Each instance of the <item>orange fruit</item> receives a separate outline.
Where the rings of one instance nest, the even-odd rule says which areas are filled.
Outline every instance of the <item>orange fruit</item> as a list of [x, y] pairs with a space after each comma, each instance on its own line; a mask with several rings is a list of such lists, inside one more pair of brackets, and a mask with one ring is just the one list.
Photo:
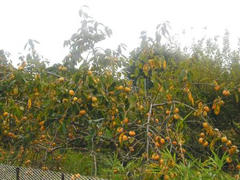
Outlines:
[[88, 73], [89, 77], [90, 76], [92, 75], [92, 71], [89, 70]]
[[135, 136], [136, 135], [135, 131], [129, 131], [129, 135], [131, 136]]
[[38, 123], [40, 124], [38, 125], [43, 126], [44, 125], [44, 121], [42, 121]]
[[217, 85], [213, 88], [217, 91], [220, 90], [220, 86], [218, 85]]
[[232, 161], [233, 160], [229, 157], [227, 157], [226, 160], [227, 163], [231, 163]]
[[3, 115], [5, 117], [9, 115], [9, 113], [8, 112], [4, 112]]
[[175, 108], [174, 111], [174, 113], [179, 113], [179, 108]]
[[92, 102], [97, 102], [97, 97], [93, 96], [92, 98]]
[[173, 145], [177, 145], [177, 141], [173, 141], [172, 143]]
[[127, 141], [128, 139], [129, 138], [125, 135], [123, 135], [122, 138], [123, 141]]
[[202, 124], [204, 128], [208, 128], [209, 126], [207, 122], [205, 122]]
[[129, 148], [130, 152], [134, 152], [134, 149], [131, 145]]
[[129, 122], [128, 118], [124, 118], [123, 123], [126, 124]]
[[125, 88], [121, 85], [117, 87], [117, 90], [123, 90]]
[[157, 142], [155, 142], [155, 146], [158, 147], [162, 146]]
[[170, 179], [169, 175], [164, 175], [164, 179], [163, 177], [164, 180], [169, 180]]
[[205, 135], [202, 131], [200, 134], [200, 137], [204, 138], [205, 136]]
[[157, 154], [156, 153], [152, 154], [152, 159], [155, 160], [159, 160], [160, 158], [161, 157]]
[[73, 100], [75, 102], [79, 99], [76, 97], [74, 97]]
[[166, 110], [166, 115], [169, 115], [171, 111], [170, 110]]
[[240, 170], [240, 165], [239, 163], [236, 167], [237, 170]]
[[160, 141], [161, 144], [165, 144], [165, 139], [161, 138]]
[[207, 111], [203, 111], [203, 116], [206, 117], [207, 115]]
[[80, 110], [79, 114], [81, 115], [85, 115], [86, 114], [86, 110]]
[[235, 145], [231, 147], [228, 152], [229, 152], [230, 155], [232, 155], [236, 152], [237, 148]]
[[205, 147], [207, 147], [209, 143], [206, 141], [203, 143], [204, 148]]
[[115, 168], [113, 171], [114, 174], [117, 174], [118, 172], [117, 168], [116, 170]]
[[222, 143], [226, 143], [228, 139], [227, 139], [226, 135], [225, 137], [222, 137], [221, 140]]
[[174, 119], [178, 120], [180, 118], [179, 114], [174, 114], [173, 118], [174, 116]]
[[159, 162], [160, 165], [164, 164], [164, 159], [160, 159]]
[[128, 93], [129, 92], [131, 91], [131, 88], [127, 87], [126, 88], [125, 86], [124, 91]]
[[75, 93], [73, 90], [69, 90], [69, 95], [73, 96]]
[[117, 128], [117, 132], [120, 133], [122, 133], [124, 129], [122, 127], [118, 127], [120, 128]]
[[44, 125], [43, 127], [42, 125], [40, 128], [40, 131], [44, 131], [45, 129]]
[[226, 143], [227, 146], [231, 146], [232, 144], [231, 140], [228, 140]]
[[198, 139], [198, 142], [201, 144], [203, 144], [204, 139], [201, 137]]
[[210, 110], [211, 109], [207, 106], [204, 106], [204, 111], [209, 112]]
[[223, 90], [222, 94], [225, 96], [229, 96], [230, 95], [230, 91], [226, 90]]

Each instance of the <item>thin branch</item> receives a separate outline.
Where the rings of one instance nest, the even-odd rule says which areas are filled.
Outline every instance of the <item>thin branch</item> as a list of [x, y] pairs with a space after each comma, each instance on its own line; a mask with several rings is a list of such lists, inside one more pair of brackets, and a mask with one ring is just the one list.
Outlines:
[[148, 115], [147, 125], [146, 129], [147, 137], [146, 152], [147, 154], [147, 162], [149, 159], [149, 142], [150, 144], [149, 140], [150, 142], [149, 137], [149, 125], [151, 118], [153, 104], [150, 104], [150, 107]]

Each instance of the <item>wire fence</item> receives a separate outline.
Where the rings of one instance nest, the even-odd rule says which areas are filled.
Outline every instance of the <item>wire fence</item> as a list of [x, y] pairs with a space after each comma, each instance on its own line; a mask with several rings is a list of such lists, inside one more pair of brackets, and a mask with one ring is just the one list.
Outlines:
[[76, 175], [64, 173], [47, 170], [44, 170], [32, 168], [19, 167], [2, 164], [0, 164], [0, 179], [3, 180], [104, 180], [100, 178], [86, 176], [82, 176], [79, 174], [74, 174]]

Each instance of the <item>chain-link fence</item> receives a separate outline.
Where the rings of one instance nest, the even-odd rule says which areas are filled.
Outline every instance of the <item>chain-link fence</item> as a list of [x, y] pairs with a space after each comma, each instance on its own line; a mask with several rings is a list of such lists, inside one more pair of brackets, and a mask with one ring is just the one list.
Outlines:
[[94, 177], [82, 176], [78, 174], [75, 175], [58, 172], [46, 170], [37, 169], [31, 168], [19, 167], [2, 164], [0, 164], [0, 180], [104, 180], [99, 178]]

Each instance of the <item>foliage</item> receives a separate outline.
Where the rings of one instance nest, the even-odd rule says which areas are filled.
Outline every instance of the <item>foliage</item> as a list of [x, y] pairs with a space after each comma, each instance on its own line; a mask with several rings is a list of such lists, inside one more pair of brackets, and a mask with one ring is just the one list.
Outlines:
[[[239, 137], [240, 128], [239, 112], [240, 76], [239, 52], [231, 50], [228, 46], [228, 35], [225, 36], [224, 47], [222, 51], [212, 40], [207, 40], [205, 48], [203, 44], [203, 40], [193, 46], [190, 54], [186, 54], [173, 44], [169, 35], [166, 23], [158, 26], [155, 40], [142, 33], [140, 46], [130, 53], [129, 59], [122, 54], [123, 45], [116, 50], [96, 48], [97, 43], [110, 36], [111, 32], [107, 27], [97, 22], [84, 12], [80, 10], [80, 15], [82, 19], [80, 29], [65, 43], [71, 51], [62, 63], [47, 67], [47, 62], [36, 52], [34, 44], [39, 42], [29, 39], [29, 55], [20, 57], [22, 61], [18, 69], [14, 68], [1, 50], [0, 83], [0, 160], [7, 163], [70, 171], [75, 173], [79, 171], [89, 175], [100, 175], [117, 179], [136, 177], [143, 177], [147, 179], [166, 178], [193, 179], [231, 179], [230, 175], [239, 173]], [[163, 37], [167, 39], [168, 43], [162, 43]], [[82, 161], [86, 162], [84, 166], [79, 165]]]

